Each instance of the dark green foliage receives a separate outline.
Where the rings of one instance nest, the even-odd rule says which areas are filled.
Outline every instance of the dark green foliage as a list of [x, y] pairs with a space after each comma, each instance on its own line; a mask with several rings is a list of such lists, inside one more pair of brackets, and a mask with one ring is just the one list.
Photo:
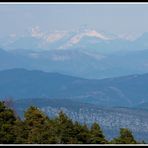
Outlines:
[[28, 127], [27, 126], [24, 121], [22, 121], [18, 119], [19, 120], [16, 120], [15, 124], [13, 129], [15, 137], [16, 137], [15, 143], [18, 144], [27, 143], [27, 139], [29, 131]]
[[0, 102], [0, 143], [8, 144], [9, 143], [14, 143], [15, 141], [15, 137], [13, 131], [13, 127], [16, 120], [15, 116], [14, 115], [13, 111], [5, 106], [4, 102]]
[[83, 143], [87, 144], [90, 143], [90, 132], [87, 126], [88, 125], [83, 124], [85, 125], [82, 125], [77, 122], [75, 122], [74, 131], [76, 137], [78, 141], [78, 143]]
[[41, 143], [46, 143], [47, 141], [48, 136], [46, 132], [49, 129], [47, 128], [49, 123], [48, 124], [48, 119], [38, 108], [31, 106], [25, 113], [25, 118], [24, 122], [27, 128], [28, 129], [26, 129], [28, 133], [26, 134], [28, 134], [27, 139], [27, 143], [32, 144], [38, 143], [43, 144]]
[[76, 136], [73, 134], [74, 128], [74, 126], [72, 120], [70, 120], [62, 111], [58, 114], [60, 115], [55, 119], [56, 127], [57, 131], [56, 129], [56, 134], [58, 139], [57, 143], [72, 143], [70, 142], [74, 140], [72, 139]]
[[45, 113], [43, 113], [36, 107], [31, 106], [25, 113], [25, 122], [29, 127], [31, 129], [34, 127], [39, 127], [45, 124], [46, 123], [47, 123], [48, 116], [47, 118], [44, 114]]
[[118, 144], [136, 144], [137, 143], [133, 136], [131, 131], [129, 129], [125, 128], [121, 128], [120, 131], [120, 136], [118, 138], [114, 138], [111, 142], [111, 143]]
[[15, 116], [15, 113], [10, 108], [6, 107], [5, 103], [4, 102], [0, 102], [0, 143], [3, 144], [105, 144], [109, 143], [120, 144], [135, 144], [137, 143], [133, 136], [131, 131], [127, 129], [124, 128], [120, 129], [120, 136], [116, 138], [115, 138], [110, 142], [107, 141], [98, 123], [94, 123], [90, 128], [85, 124], [81, 124], [77, 122], [73, 122], [65, 113], [61, 111], [57, 117], [52, 119], [50, 119], [42, 112], [36, 107], [31, 106], [27, 110], [24, 115], [24, 119], [22, 120]]
[[105, 136], [104, 136], [102, 131], [99, 125], [100, 124], [94, 123], [91, 128], [90, 134], [91, 132], [91, 138], [90, 139], [92, 144], [103, 144], [107, 143], [107, 140], [105, 138]]

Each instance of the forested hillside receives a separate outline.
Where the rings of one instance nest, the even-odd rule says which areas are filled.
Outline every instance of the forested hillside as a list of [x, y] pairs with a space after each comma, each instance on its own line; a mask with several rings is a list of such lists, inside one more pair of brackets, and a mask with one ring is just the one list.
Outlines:
[[70, 118], [69, 119], [63, 111], [59, 112], [58, 116], [54, 117], [55, 118], [50, 118], [47, 116], [40, 110], [36, 107], [30, 106], [26, 111], [24, 114], [24, 120], [20, 119], [17, 115], [13, 110], [9, 108], [5, 102], [0, 102], [0, 143], [3, 144], [136, 144], [141, 142], [136, 141], [130, 130], [125, 128], [121, 128], [119, 136], [115, 138], [110, 141], [107, 141], [99, 124], [95, 123], [94, 122], [90, 128], [85, 124], [81, 124], [77, 122], [73, 122]]

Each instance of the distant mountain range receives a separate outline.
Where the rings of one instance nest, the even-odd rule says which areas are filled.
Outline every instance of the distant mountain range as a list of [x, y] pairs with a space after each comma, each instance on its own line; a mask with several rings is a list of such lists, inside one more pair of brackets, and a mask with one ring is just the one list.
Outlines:
[[126, 75], [148, 73], [148, 57], [147, 59], [148, 51], [148, 33], [145, 33], [140, 37], [134, 40], [129, 40], [125, 38], [122, 38], [112, 34], [100, 33], [93, 29], [86, 28], [75, 31], [68, 32], [66, 31], [55, 31], [47, 33], [40, 32], [39, 28], [34, 28], [31, 33], [25, 36], [19, 37], [15, 36], [6, 38], [0, 38], [0, 70], [15, 68], [36, 69], [48, 72], [56, 72], [73, 76], [87, 78], [97, 79], [122, 76]]
[[134, 75], [127, 76], [114, 78], [103, 79], [99, 80], [91, 79], [86, 79], [70, 76], [64, 75], [57, 73], [50, 73], [39, 71], [34, 70], [30, 71], [23, 69], [12, 69], [10, 70], [0, 71], [0, 98], [12, 98], [16, 99], [31, 98], [37, 98], [60, 99], [66, 99], [73, 100], [84, 103], [88, 103], [97, 105], [111, 107], [111, 106], [134, 107], [144, 103], [148, 103], [148, 74]]
[[32, 30], [25, 35], [19, 36], [10, 36], [3, 38], [0, 39], [0, 43], [1, 45], [0, 47], [5, 48], [10, 50], [15, 49], [21, 49], [19, 48], [27, 49], [31, 49], [38, 50], [42, 49], [46, 50], [59, 49], [70, 49], [79, 47], [82, 48], [86, 47], [86, 49], [88, 45], [93, 45], [93, 44], [98, 46], [98, 43], [103, 43], [107, 41], [107, 42], [116, 38], [118, 38], [114, 35], [110, 35], [102, 33], [99, 32], [94, 29], [84, 28], [79, 28], [78, 30], [68, 31], [61, 31], [43, 32], [37, 27], [33, 28], [32, 29]]
[[89, 78], [99, 79], [104, 78], [121, 76], [134, 74], [137, 73], [141, 74], [143, 73], [147, 73], [148, 71], [148, 60], [147, 56], [148, 54], [148, 50], [136, 51], [122, 52], [118, 52], [113, 54], [107, 55], [103, 54], [99, 54], [96, 52], [89, 50], [91, 51], [73, 50], [56, 50], [44, 51], [36, 52], [29, 50], [6, 51], [1, 49], [0, 50], [0, 70], [3, 70], [13, 68], [23, 68], [33, 70], [31, 69], [36, 69], [48, 72], [56, 72], [64, 74], [71, 75], [78, 77]]
[[118, 35], [113, 34], [104, 32], [100, 32], [94, 29], [92, 29], [85, 27], [80, 28], [77, 30], [67, 31], [63, 31], [59, 30], [47, 32], [42, 32], [39, 27], [35, 27], [33, 28], [25, 35], [19, 36], [15, 35], [11, 35], [7, 37], [0, 38], [0, 47], [9, 50], [19, 49], [17, 50], [24, 49], [32, 49], [36, 51], [45, 50], [50, 50], [75, 49], [81, 49], [85, 50], [87, 49], [96, 50], [101, 53], [111, 53], [116, 51], [127, 50], [136, 50], [147, 49], [148, 47], [147, 41], [148, 37], [148, 33], [146, 32], [142, 35], [139, 37], [134, 39], [130, 39], [128, 36]]

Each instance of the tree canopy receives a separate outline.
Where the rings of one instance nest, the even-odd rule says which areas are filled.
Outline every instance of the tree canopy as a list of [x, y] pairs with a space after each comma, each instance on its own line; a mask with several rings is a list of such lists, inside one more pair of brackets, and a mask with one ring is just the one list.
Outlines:
[[85, 124], [81, 124], [77, 121], [73, 121], [62, 111], [54, 118], [50, 118], [44, 114], [41, 110], [36, 107], [32, 106], [28, 108], [24, 114], [24, 118], [20, 119], [13, 110], [5, 105], [5, 102], [0, 102], [0, 143], [3, 144], [106, 144], [110, 143], [117, 144], [134, 144], [138, 143], [134, 138], [133, 134], [132, 133], [129, 129], [125, 128], [121, 128], [119, 137], [112, 139], [114, 140], [108, 141], [106, 138], [101, 128], [98, 123], [93, 123], [91, 127], [89, 127]]

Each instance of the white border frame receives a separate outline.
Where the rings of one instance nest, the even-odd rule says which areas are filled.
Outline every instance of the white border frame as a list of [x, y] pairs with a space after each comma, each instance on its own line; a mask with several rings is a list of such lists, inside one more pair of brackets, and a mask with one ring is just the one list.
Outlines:
[[58, 4], [56, 5], [61, 4], [65, 5], [68, 4], [73, 4], [86, 5], [101, 4], [99, 5], [110, 4], [114, 5], [117, 4], [126, 4], [130, 5], [137, 4], [139, 5], [144, 4], [148, 4], [148, 2], [0, 2], [0, 6], [2, 4], [9, 4], [13, 5], [20, 4], [20, 5], [27, 4], [31, 5], [34, 4], [39, 4], [43, 5], [50, 4]]

